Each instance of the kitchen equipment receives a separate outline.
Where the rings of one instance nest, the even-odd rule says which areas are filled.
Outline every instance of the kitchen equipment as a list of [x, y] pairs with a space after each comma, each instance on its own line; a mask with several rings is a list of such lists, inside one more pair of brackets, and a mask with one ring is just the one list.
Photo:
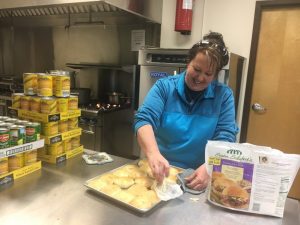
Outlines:
[[[138, 107], [143, 103], [145, 97], [149, 90], [157, 80], [163, 77], [180, 73], [186, 69], [187, 63], [187, 59], [188, 49], [170, 49], [152, 48], [147, 49], [143, 49], [139, 50], [138, 63], [140, 66], [140, 81], [139, 86]], [[227, 65], [220, 71], [217, 77], [218, 81], [226, 84], [232, 89], [235, 99], [235, 107], [237, 111], [238, 106], [240, 91], [241, 81], [241, 77], [243, 69], [244, 58], [238, 55], [233, 53], [229, 53], [229, 61]]]
[[147, 49], [139, 50], [138, 63], [140, 66], [140, 79], [139, 86], [138, 107], [136, 104], [136, 110], [143, 102], [145, 97], [150, 89], [153, 85], [158, 79], [172, 75], [178, 74], [186, 69], [187, 49], [168, 49], [152, 48]]
[[[104, 140], [104, 134], [103, 130], [104, 126], [104, 114], [128, 108], [130, 108], [130, 104], [123, 104], [113, 105], [96, 101], [97, 102], [92, 102], [85, 105], [81, 105], [80, 110], [81, 108], [81, 116], [79, 120], [79, 127], [82, 128], [81, 142], [86, 149], [97, 151], [105, 151], [109, 150], [112, 151], [111, 148], [107, 150], [103, 148], [103, 143], [108, 140]], [[111, 132], [118, 133], [112, 129], [111, 130], [109, 125], [104, 132]], [[107, 134], [110, 136], [112, 134]], [[124, 147], [124, 141], [123, 144]]]
[[78, 104], [80, 105], [84, 105], [89, 103], [90, 101], [91, 89], [89, 88], [75, 88], [71, 89], [71, 95], [75, 95], [78, 96]]
[[120, 98], [124, 96], [124, 94], [122, 93], [114, 92], [110, 92], [112, 93], [107, 93], [108, 99], [108, 103], [113, 105], [117, 105], [120, 104], [122, 99]]
[[8, 115], [8, 106], [9, 108], [12, 104], [12, 102], [11, 95], [14, 93], [23, 93], [23, 84], [22, 80], [18, 79], [12, 75], [7, 75], [1, 74], [0, 77], [0, 116], [4, 116]]

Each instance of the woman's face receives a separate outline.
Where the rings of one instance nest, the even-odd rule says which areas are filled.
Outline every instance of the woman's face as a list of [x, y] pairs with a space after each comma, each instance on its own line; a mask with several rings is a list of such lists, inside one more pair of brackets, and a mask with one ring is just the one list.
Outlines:
[[197, 91], [201, 91], [207, 88], [210, 83], [214, 80], [215, 70], [216, 70], [211, 64], [210, 66], [210, 62], [208, 58], [204, 53], [200, 52], [199, 52], [193, 60], [188, 64], [185, 79], [185, 81], [190, 90]]

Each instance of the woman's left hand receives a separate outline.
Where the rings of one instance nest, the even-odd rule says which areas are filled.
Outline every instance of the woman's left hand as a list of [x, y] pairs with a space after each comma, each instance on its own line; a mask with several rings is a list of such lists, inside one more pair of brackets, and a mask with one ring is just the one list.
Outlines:
[[186, 186], [192, 189], [197, 190], [202, 190], [206, 188], [208, 184], [209, 180], [209, 176], [206, 170], [205, 164], [202, 164], [193, 174], [186, 178], [185, 177], [186, 182]]

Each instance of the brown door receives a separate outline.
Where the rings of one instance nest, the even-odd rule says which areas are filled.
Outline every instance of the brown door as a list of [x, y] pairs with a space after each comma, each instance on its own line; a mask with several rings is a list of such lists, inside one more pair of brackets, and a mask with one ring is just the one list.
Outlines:
[[[300, 3], [289, 5], [288, 4], [268, 3], [261, 2], [256, 4], [256, 10], [254, 27], [249, 66], [245, 103], [244, 114], [241, 137], [241, 142], [247, 142], [259, 145], [264, 145], [279, 149], [287, 153], [300, 154]], [[300, 174], [299, 171], [289, 194], [290, 197], [300, 199]]]

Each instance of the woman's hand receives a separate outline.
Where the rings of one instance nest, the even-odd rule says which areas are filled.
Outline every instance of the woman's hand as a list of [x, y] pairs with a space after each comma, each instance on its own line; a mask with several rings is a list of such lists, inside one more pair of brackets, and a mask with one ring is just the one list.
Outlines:
[[205, 164], [202, 164], [193, 174], [186, 178], [186, 186], [192, 189], [197, 190], [202, 190], [206, 188], [208, 184], [209, 180], [209, 176], [206, 170]]
[[163, 182], [164, 177], [168, 176], [170, 166], [169, 165], [168, 161], [157, 151], [158, 152], [153, 152], [149, 154], [147, 154], [149, 165], [152, 171], [152, 173], [157, 182], [160, 184]]

